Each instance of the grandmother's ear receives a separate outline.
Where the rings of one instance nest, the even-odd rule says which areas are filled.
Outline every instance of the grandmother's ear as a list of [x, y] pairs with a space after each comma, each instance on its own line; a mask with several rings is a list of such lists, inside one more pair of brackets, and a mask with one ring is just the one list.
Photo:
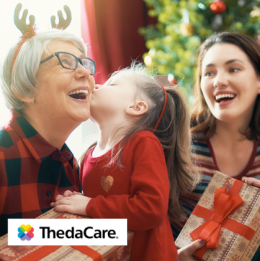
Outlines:
[[33, 103], [31, 101], [32, 97], [26, 96], [18, 93], [14, 91], [13, 91], [16, 97], [20, 100], [26, 103]]
[[139, 116], [145, 114], [148, 110], [148, 104], [144, 101], [137, 101], [136, 103], [125, 108], [127, 109], [125, 110], [127, 114], [135, 116]]

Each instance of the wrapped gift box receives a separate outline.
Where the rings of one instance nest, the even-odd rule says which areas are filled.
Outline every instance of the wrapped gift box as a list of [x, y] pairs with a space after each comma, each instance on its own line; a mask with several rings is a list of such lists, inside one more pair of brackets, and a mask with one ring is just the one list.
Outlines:
[[[219, 233], [219, 240], [217, 248], [210, 248], [204, 247], [200, 252], [196, 252], [195, 255], [199, 260], [218, 261], [247, 261], [251, 260], [260, 244], [260, 188], [248, 185], [221, 173], [216, 171], [212, 179], [198, 202], [196, 207], [190, 216], [175, 242], [177, 247], [181, 248], [187, 245], [193, 241], [192, 236], [193, 237], [196, 230], [198, 236], [201, 231], [207, 226], [207, 230], [203, 230], [204, 235], [207, 234], [210, 238], [212, 226], [218, 226], [219, 230], [217, 234]], [[220, 197], [216, 201], [216, 195], [218, 195], [219, 188], [225, 188], [227, 196], [233, 197], [233, 192], [238, 184], [239, 184], [237, 191], [243, 202], [236, 207], [234, 207], [234, 212], [230, 214], [226, 217], [219, 215], [216, 218], [216, 208], [220, 212], [225, 211], [225, 207], [230, 208], [230, 202], [219, 201], [219, 206], [217, 207], [216, 203]], [[226, 195], [220, 200], [227, 199]], [[238, 230], [245, 231], [243, 232], [236, 233]], [[209, 230], [209, 222], [211, 221], [210, 228]], [[233, 233], [232, 229], [237, 231]], [[241, 199], [235, 198], [239, 201]], [[244, 236], [240, 235], [244, 233]]]
[[[8, 246], [8, 233], [0, 238], [0, 261], [13, 261], [17, 260], [26, 261], [32, 261], [36, 260], [47, 261], [53, 260], [58, 261], [69, 261], [73, 260], [82, 261], [94, 261], [98, 260], [107, 261], [130, 261], [130, 256], [134, 232], [128, 231], [127, 238], [127, 246], [88, 246], [88, 251], [91, 251], [92, 253], [91, 257], [84, 253], [85, 246], [63, 246], [59, 247], [55, 246]], [[39, 219], [50, 219], [54, 218], [59, 219], [82, 219], [87, 217], [66, 213], [57, 212], [52, 209], [47, 212], [36, 218]], [[95, 253], [99, 253], [101, 255], [96, 255]], [[102, 256], [101, 259], [97, 256]]]

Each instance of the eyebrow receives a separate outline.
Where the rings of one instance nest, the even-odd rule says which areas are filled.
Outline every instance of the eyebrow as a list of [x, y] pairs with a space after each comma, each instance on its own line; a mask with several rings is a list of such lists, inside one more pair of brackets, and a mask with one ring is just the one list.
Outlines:
[[[242, 63], [244, 62], [238, 59], [230, 59], [232, 60], [227, 60], [229, 61], [225, 62], [225, 65], [232, 64], [230, 63], [238, 62]], [[205, 67], [205, 68], [208, 67], [212, 67], [215, 65], [211, 63], [209, 65], [208, 63]]]

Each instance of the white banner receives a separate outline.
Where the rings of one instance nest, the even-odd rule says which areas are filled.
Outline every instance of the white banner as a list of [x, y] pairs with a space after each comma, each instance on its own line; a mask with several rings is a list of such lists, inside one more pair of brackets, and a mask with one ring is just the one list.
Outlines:
[[127, 219], [8, 219], [8, 245], [127, 245]]

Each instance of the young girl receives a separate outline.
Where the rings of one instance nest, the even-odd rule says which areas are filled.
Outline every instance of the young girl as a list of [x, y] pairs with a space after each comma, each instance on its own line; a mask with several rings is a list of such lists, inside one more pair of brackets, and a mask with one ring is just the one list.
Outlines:
[[84, 195], [72, 195], [66, 198], [62, 197], [51, 205], [58, 211], [66, 211], [76, 214], [86, 215], [93, 218], [128, 218], [128, 229], [134, 231], [134, 241], [130, 260], [136, 261], [157, 260], [171, 261], [179, 259], [172, 234], [169, 220], [179, 220], [183, 217], [178, 198], [179, 192], [192, 189], [193, 182], [190, 174], [193, 170], [190, 154], [189, 121], [188, 108], [185, 101], [178, 91], [173, 88], [164, 88], [146, 73], [146, 69], [139, 65], [134, 65], [129, 69], [124, 69], [113, 74], [104, 85], [96, 85], [92, 94], [91, 111], [91, 118], [97, 125], [99, 129], [99, 136], [96, 145], [87, 152], [81, 165], [80, 177]]

